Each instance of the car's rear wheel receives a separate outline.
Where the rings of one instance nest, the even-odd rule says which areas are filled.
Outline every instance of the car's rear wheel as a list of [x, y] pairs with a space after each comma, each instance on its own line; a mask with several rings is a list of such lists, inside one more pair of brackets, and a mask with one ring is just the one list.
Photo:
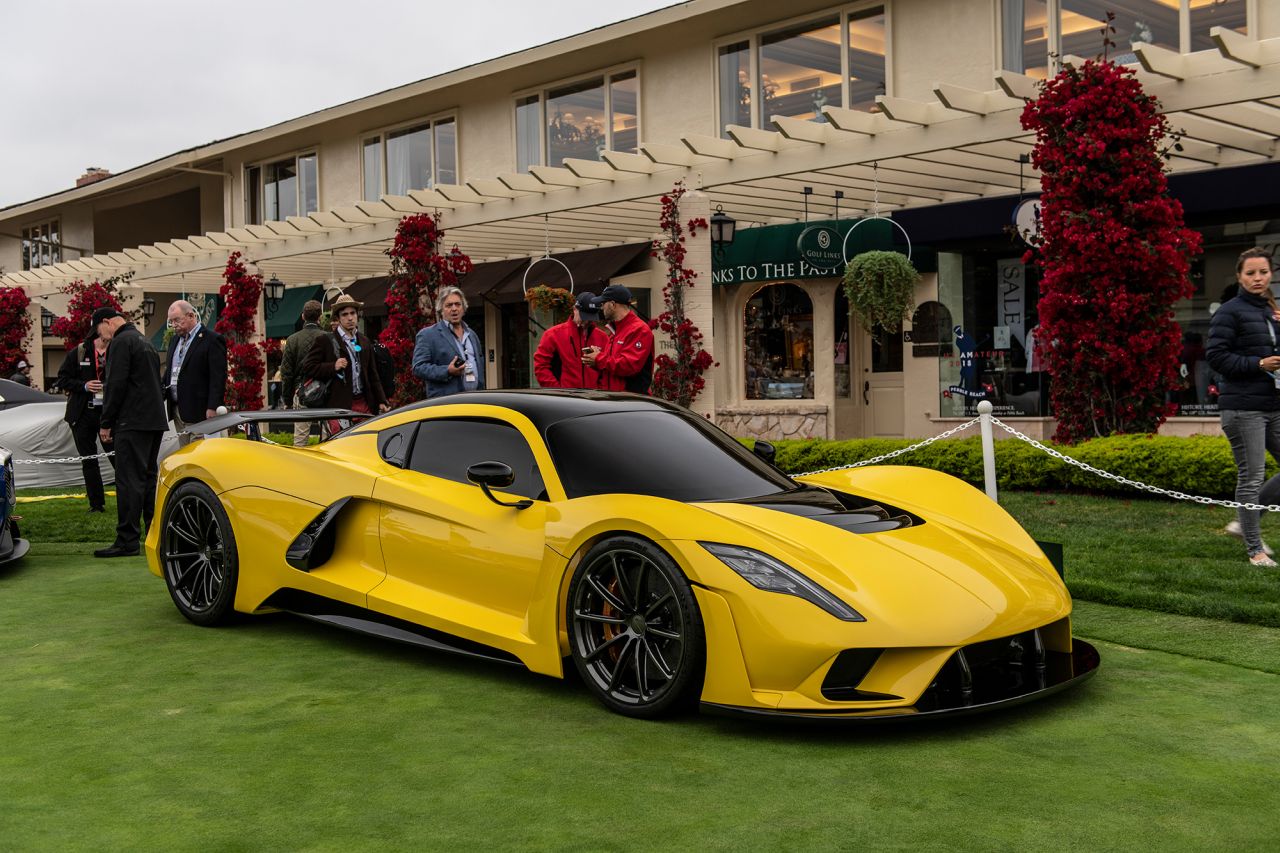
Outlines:
[[167, 501], [160, 535], [159, 558], [170, 594], [179, 611], [189, 620], [199, 625], [210, 626], [225, 623], [232, 615], [238, 575], [238, 555], [230, 522], [217, 496], [203, 483], [190, 481], [176, 488]]
[[701, 690], [705, 665], [705, 642], [701, 617], [690, 585], [670, 556], [650, 542], [632, 536], [614, 536], [597, 543], [584, 557], [570, 582], [567, 622], [573, 660], [584, 681], [602, 703], [618, 713], [638, 717], [657, 717], [691, 704]]

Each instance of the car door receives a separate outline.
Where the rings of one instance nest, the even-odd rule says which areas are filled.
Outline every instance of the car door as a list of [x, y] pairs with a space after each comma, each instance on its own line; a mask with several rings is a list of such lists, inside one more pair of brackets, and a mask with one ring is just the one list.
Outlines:
[[[549, 510], [542, 472], [526, 435], [509, 421], [480, 417], [436, 417], [420, 421], [405, 471], [378, 479], [373, 496], [380, 505], [381, 540], [388, 577], [369, 593], [368, 602], [372, 609], [503, 649], [528, 641], [526, 619], [544, 560], [545, 527]], [[498, 505], [467, 479], [467, 467], [486, 460], [507, 463], [516, 474], [512, 486], [494, 492], [503, 501], [531, 498], [534, 504], [523, 509]]]

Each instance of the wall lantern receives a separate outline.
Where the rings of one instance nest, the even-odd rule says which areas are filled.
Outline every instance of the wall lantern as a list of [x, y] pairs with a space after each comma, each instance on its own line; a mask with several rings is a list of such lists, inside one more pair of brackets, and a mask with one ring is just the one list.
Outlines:
[[266, 299], [265, 312], [267, 317], [271, 317], [277, 309], [284, 295], [286, 289], [285, 285], [274, 273], [269, 280], [264, 284], [264, 292]]
[[734, 241], [736, 229], [736, 220], [725, 214], [721, 205], [717, 205], [716, 210], [711, 216], [710, 225], [710, 238], [713, 249], [722, 251]]
[[46, 310], [42, 310], [41, 317], [41, 323], [42, 333], [47, 336], [50, 332], [53, 324], [56, 318], [52, 313]]
[[148, 320], [154, 316], [156, 309], [156, 302], [154, 298], [148, 296], [143, 299], [141, 305], [143, 317]]

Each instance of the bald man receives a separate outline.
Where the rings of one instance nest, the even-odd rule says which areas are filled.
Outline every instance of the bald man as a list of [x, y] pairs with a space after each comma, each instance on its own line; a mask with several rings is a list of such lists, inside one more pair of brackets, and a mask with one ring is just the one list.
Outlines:
[[180, 299], [171, 304], [167, 315], [168, 327], [174, 331], [169, 343], [167, 369], [163, 382], [169, 415], [179, 433], [187, 425], [213, 417], [218, 407], [223, 404], [227, 374], [227, 347], [224, 337], [200, 324], [199, 316], [190, 302]]

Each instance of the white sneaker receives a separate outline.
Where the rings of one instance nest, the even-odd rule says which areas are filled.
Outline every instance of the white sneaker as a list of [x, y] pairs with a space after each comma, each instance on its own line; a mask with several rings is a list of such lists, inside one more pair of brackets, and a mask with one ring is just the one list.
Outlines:
[[[1240, 524], [1238, 520], [1231, 520], [1223, 530], [1228, 535], [1243, 539], [1243, 532]], [[1263, 541], [1262, 545], [1264, 553], [1269, 557], [1274, 556], [1275, 551]]]

